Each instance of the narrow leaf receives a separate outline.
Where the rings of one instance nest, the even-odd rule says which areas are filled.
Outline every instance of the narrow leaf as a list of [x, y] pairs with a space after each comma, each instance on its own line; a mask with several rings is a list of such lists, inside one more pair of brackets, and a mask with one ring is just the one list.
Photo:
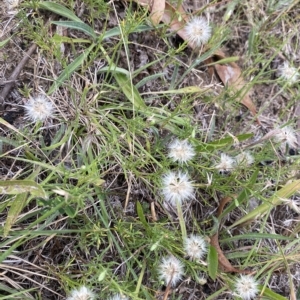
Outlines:
[[46, 1], [38, 3], [39, 8], [43, 9], [48, 10], [59, 15], [67, 18], [74, 21], [78, 22], [82, 22], [72, 11], [66, 8], [66, 7], [59, 4], [48, 1]]
[[10, 37], [0, 42], [0, 48], [2, 48], [9, 42], [12, 37]]
[[219, 242], [221, 243], [225, 243], [242, 240], [257, 239], [265, 239], [284, 240], [294, 240], [294, 238], [292, 237], [284, 236], [275, 234], [261, 233], [250, 233], [248, 234], [238, 235], [227, 238], [224, 239]]
[[127, 98], [133, 105], [136, 109], [146, 109], [146, 106], [138, 91], [129, 78], [125, 75], [121, 73], [114, 73], [114, 76], [120, 87]]
[[70, 21], [56, 21], [51, 23], [60, 26], [77, 30], [81, 31], [95, 39], [97, 38], [97, 36], [94, 31], [93, 28], [86, 24], [82, 22]]
[[280, 295], [266, 287], [264, 287], [263, 290], [263, 295], [268, 298], [266, 299], [273, 300], [287, 300], [287, 298]]
[[270, 201], [266, 201], [262, 204], [237, 221], [232, 225], [229, 227], [231, 228], [235, 227], [240, 224], [251, 221], [253, 221], [260, 218], [265, 214], [271, 209], [276, 206], [282, 203], [283, 199], [291, 197], [294, 193], [300, 190], [300, 180], [295, 180], [294, 182], [290, 183], [287, 184], [275, 193], [269, 200]]
[[149, 224], [148, 224], [144, 215], [143, 209], [141, 204], [138, 200], [137, 205], [137, 213], [140, 220], [148, 234], [149, 236], [150, 231]]
[[3, 232], [3, 236], [6, 238], [12, 226], [15, 222], [20, 213], [26, 204], [28, 193], [22, 193], [18, 195], [17, 195], [15, 199], [11, 202], [11, 206], [8, 213], [4, 227]]
[[217, 276], [218, 264], [218, 254], [216, 248], [212, 246], [209, 246], [208, 257], [208, 271], [209, 275], [212, 280], [215, 280]]
[[66, 79], [70, 77], [72, 73], [76, 71], [83, 63], [95, 45], [93, 43], [88, 49], [75, 59], [72, 63], [68, 65], [65, 69], [50, 87], [48, 93], [48, 95], [51, 95]]
[[5, 194], [16, 195], [28, 192], [37, 197], [45, 198], [46, 199], [47, 197], [45, 192], [41, 186], [34, 181], [30, 180], [9, 180], [5, 181], [0, 181], [0, 194]]

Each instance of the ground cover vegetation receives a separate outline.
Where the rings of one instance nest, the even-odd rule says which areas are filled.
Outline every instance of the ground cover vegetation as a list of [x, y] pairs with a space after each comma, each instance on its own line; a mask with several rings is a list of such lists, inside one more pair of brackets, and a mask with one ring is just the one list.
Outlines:
[[298, 1], [285, 0], [233, 1], [152, 1], [56, 0], [50, 1], [28, 0], [6, 0], [0, 3], [0, 111], [0, 190], [1, 239], [0, 244], [0, 299], [288, 299], [300, 299], [300, 226], [299, 127], [300, 5]]

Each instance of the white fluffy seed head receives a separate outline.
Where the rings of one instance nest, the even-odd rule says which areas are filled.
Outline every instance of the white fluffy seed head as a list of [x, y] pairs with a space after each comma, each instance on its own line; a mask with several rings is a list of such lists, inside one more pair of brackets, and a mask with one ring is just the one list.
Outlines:
[[215, 166], [215, 167], [221, 174], [232, 171], [234, 169], [235, 165], [235, 160], [231, 157], [226, 154], [222, 153], [220, 159], [220, 163]]
[[184, 273], [184, 267], [182, 263], [178, 259], [173, 256], [168, 256], [163, 258], [158, 268], [159, 275], [159, 279], [163, 281], [164, 281], [165, 285], [172, 284], [170, 285], [174, 286], [181, 280]]
[[253, 156], [248, 152], [246, 151], [247, 152], [243, 152], [237, 155], [235, 159], [238, 165], [249, 166], [252, 164], [253, 164], [254, 160]]
[[109, 300], [129, 300], [129, 298], [125, 296], [120, 294], [117, 294], [109, 298]]
[[293, 128], [289, 126], [284, 126], [286, 127], [280, 128], [278, 129], [276, 134], [274, 137], [275, 142], [281, 144], [280, 146], [282, 150], [286, 150], [285, 149], [287, 145], [291, 148], [296, 148], [298, 143], [297, 142], [297, 137]]
[[247, 275], [240, 275], [240, 277], [236, 279], [234, 287], [235, 287], [235, 295], [236, 295], [244, 300], [249, 300], [253, 299], [257, 295], [259, 291], [258, 288], [258, 284], [254, 277]]
[[188, 41], [192, 43], [195, 47], [199, 47], [204, 44], [207, 43], [211, 36], [211, 28], [206, 19], [202, 17], [197, 16], [190, 19], [187, 23], [184, 28]]
[[290, 66], [289, 62], [285, 61], [279, 68], [279, 71], [280, 77], [287, 81], [289, 81], [290, 84], [297, 82], [299, 75], [299, 73], [297, 69], [291, 66]]
[[182, 163], [186, 163], [192, 159], [195, 155], [195, 152], [193, 146], [186, 140], [181, 141], [181, 140], [176, 139], [170, 143], [168, 147], [169, 151], [168, 156], [172, 161]]
[[65, 300], [91, 300], [95, 299], [95, 295], [94, 294], [91, 290], [84, 286], [83, 286], [78, 289], [76, 289], [72, 290], [70, 296]]
[[176, 207], [177, 200], [179, 204], [181, 204], [186, 200], [193, 198], [194, 194], [194, 188], [191, 182], [187, 173], [178, 172], [174, 172], [170, 171], [170, 172], [164, 175], [162, 179], [162, 196], [163, 194], [165, 200], [171, 205], [175, 207]]
[[27, 118], [34, 122], [40, 121], [44, 121], [48, 118], [53, 117], [54, 107], [52, 104], [46, 97], [42, 95], [38, 95], [37, 97], [30, 97], [28, 102], [24, 105], [26, 115], [26, 119]]
[[187, 256], [192, 260], [199, 260], [203, 258], [207, 251], [207, 244], [205, 240], [202, 236], [196, 235], [189, 235], [191, 236], [185, 238], [183, 242], [184, 250]]

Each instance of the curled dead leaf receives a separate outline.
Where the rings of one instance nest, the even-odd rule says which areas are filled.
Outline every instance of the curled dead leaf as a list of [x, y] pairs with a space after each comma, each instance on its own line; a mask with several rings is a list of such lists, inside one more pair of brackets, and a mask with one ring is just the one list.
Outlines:
[[[238, 93], [246, 86], [246, 82], [244, 81], [240, 67], [234, 62], [230, 62], [226, 64], [217, 64], [214, 66], [217, 73], [223, 84], [228, 86], [232, 88], [233, 92]], [[257, 114], [256, 106], [252, 101], [249, 94], [251, 92], [247, 91], [244, 95], [241, 91], [240, 101], [243, 105], [247, 107], [253, 116], [256, 116]], [[214, 57], [216, 61], [223, 59], [227, 56], [221, 51], [218, 51]], [[258, 119], [257, 118], [257, 122], [260, 123]]]

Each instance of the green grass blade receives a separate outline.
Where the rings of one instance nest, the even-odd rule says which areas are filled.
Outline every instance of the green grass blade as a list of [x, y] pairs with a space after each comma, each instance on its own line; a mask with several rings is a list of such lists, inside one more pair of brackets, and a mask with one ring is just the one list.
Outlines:
[[127, 99], [131, 102], [136, 109], [146, 109], [146, 106], [137, 89], [136, 88], [127, 76], [121, 73], [116, 73], [115, 71], [114, 76], [115, 78]]
[[15, 199], [11, 201], [11, 206], [8, 213], [4, 227], [3, 232], [3, 236], [6, 237], [7, 237], [8, 234], [13, 224], [14, 224], [20, 213], [26, 204], [28, 193], [23, 193], [18, 195], [17, 195]]
[[258, 219], [260, 218], [271, 209], [277, 205], [281, 204], [283, 201], [282, 199], [288, 198], [291, 196], [300, 189], [300, 180], [296, 180], [296, 181], [287, 184], [275, 193], [268, 202], [265, 202], [243, 217], [232, 225], [229, 227], [231, 228], [235, 227], [240, 224]]
[[97, 38], [97, 36], [94, 31], [93, 28], [86, 24], [82, 22], [70, 21], [55, 21], [50, 23], [60, 26], [77, 30], [81, 31], [95, 39]]
[[281, 296], [281, 295], [274, 292], [268, 288], [265, 287], [264, 290], [263, 295], [268, 298], [266, 299], [273, 300], [285, 300], [288, 298]]
[[284, 240], [294, 240], [294, 238], [292, 237], [284, 236], [275, 234], [261, 233], [250, 233], [248, 234], [238, 235], [227, 238], [220, 240], [220, 243], [224, 243], [241, 240], [254, 239], [265, 239]]
[[46, 199], [47, 197], [45, 192], [41, 186], [35, 182], [31, 180], [9, 180], [5, 181], [0, 181], [0, 193], [5, 194], [16, 195], [28, 192], [37, 197], [45, 198]]
[[10, 37], [0, 42], [0, 49], [4, 47], [10, 40], [12, 37]]
[[208, 257], [207, 256], [208, 264], [208, 272], [211, 279], [215, 280], [217, 276], [218, 264], [218, 254], [216, 248], [212, 246], [209, 246]]
[[74, 21], [78, 22], [82, 22], [72, 11], [63, 6], [59, 4], [48, 1], [46, 1], [38, 3], [38, 7], [41, 9], [44, 9], [52, 12], [56, 14], [67, 18]]
[[76, 71], [83, 63], [84, 62], [91, 51], [95, 46], [93, 43], [85, 52], [84, 52], [79, 56], [70, 64], [66, 67], [66, 68], [55, 81], [51, 86], [49, 89], [48, 94], [49, 95], [51, 95], [66, 79], [70, 77], [72, 73]]

